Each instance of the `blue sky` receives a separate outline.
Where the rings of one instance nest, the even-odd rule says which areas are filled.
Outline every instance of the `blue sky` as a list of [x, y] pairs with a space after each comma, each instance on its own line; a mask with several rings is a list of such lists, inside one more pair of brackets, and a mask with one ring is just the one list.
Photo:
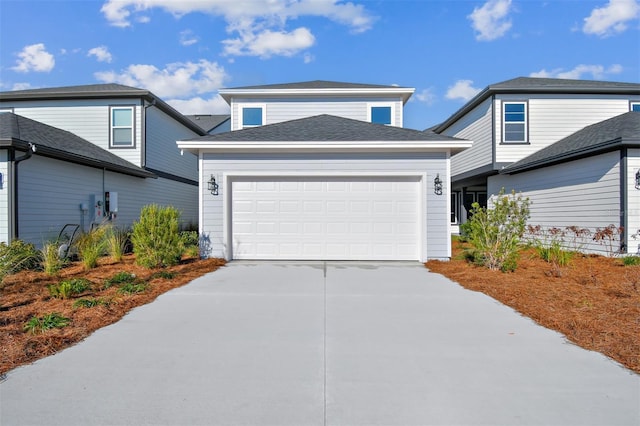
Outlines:
[[520, 76], [532, 76], [640, 82], [640, 0], [493, 0], [485, 1], [371, 0], [167, 0], [49, 1], [0, 0], [0, 90], [7, 90], [114, 82], [149, 89], [185, 114], [228, 112], [228, 107], [217, 94], [218, 88], [315, 80], [327, 80], [415, 87], [415, 93], [405, 108], [405, 127], [423, 129], [441, 122], [485, 86]]

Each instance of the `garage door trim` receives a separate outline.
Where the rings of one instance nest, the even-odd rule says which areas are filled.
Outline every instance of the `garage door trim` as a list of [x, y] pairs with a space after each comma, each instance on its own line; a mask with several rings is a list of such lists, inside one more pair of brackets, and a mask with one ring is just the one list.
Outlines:
[[223, 242], [227, 260], [233, 260], [232, 212], [231, 189], [234, 179], [240, 178], [244, 179], [249, 178], [262, 179], [293, 178], [298, 177], [302, 179], [309, 178], [326, 178], [330, 179], [341, 178], [373, 178], [377, 179], [384, 178], [417, 178], [419, 187], [420, 197], [418, 201], [419, 207], [419, 219], [418, 223], [419, 231], [419, 261], [426, 261], [426, 213], [427, 209], [426, 202], [426, 189], [427, 173], [419, 171], [390, 172], [382, 171], [359, 171], [355, 172], [341, 171], [326, 171], [322, 170], [309, 172], [257, 172], [253, 171], [247, 172], [224, 172], [222, 176], [223, 214]]

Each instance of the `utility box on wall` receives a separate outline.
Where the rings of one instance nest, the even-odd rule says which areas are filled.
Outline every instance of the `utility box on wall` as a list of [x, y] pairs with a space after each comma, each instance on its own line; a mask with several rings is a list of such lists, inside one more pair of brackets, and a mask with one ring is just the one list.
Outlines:
[[117, 213], [118, 211], [118, 193], [116, 192], [111, 191], [109, 192], [105, 192], [105, 213], [108, 214], [113, 213]]
[[93, 212], [93, 216], [92, 221], [97, 223], [102, 222], [105, 216], [105, 212], [103, 202], [103, 198], [101, 194], [92, 194], [91, 197], [91, 211]]

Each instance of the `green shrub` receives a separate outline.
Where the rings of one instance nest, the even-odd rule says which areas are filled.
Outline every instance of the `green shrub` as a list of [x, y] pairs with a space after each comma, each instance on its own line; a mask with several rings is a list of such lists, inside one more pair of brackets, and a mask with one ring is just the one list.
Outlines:
[[640, 256], [626, 256], [622, 258], [624, 266], [635, 266], [640, 265]]
[[110, 227], [106, 233], [106, 240], [107, 250], [110, 256], [117, 262], [121, 262], [124, 255], [125, 254], [130, 243], [130, 235], [131, 233], [128, 229], [116, 227]]
[[22, 270], [32, 269], [36, 269], [39, 267], [41, 258], [40, 253], [36, 247], [32, 244], [24, 242], [20, 240], [14, 240], [8, 246], [5, 242], [0, 243], [0, 282], [8, 275], [13, 274]]
[[175, 273], [169, 271], [163, 270], [159, 270], [161, 271], [156, 272], [152, 275], [150, 279], [162, 278], [163, 279], [172, 279], [175, 277]]
[[103, 299], [99, 298], [88, 298], [86, 299], [82, 298], [84, 299], [79, 299], [74, 302], [73, 307], [76, 308], [84, 307], [85, 308], [90, 308], [98, 306], [105, 305], [105, 306], [109, 304], [109, 302]]
[[119, 285], [128, 283], [132, 283], [136, 281], [136, 275], [125, 271], [122, 271], [117, 273], [112, 277], [105, 280], [103, 287], [105, 289], [109, 288], [114, 285]]
[[60, 270], [65, 266], [66, 262], [64, 258], [60, 256], [58, 242], [52, 241], [44, 244], [41, 250], [41, 264], [43, 269], [46, 274], [52, 276], [57, 275]]
[[178, 230], [180, 213], [173, 206], [163, 207], [153, 204], [142, 208], [139, 222], [134, 223], [131, 239], [138, 264], [148, 268], [154, 268], [174, 265], [178, 263], [183, 251], [183, 244]]
[[81, 261], [85, 269], [88, 270], [95, 268], [97, 265], [97, 260], [105, 254], [107, 243], [105, 237], [107, 228], [103, 226], [99, 226], [92, 229], [88, 232], [82, 233], [77, 239], [75, 243]]
[[69, 324], [70, 319], [65, 317], [58, 313], [53, 313], [47, 314], [41, 317], [33, 317], [25, 324], [23, 328], [25, 332], [29, 332], [35, 334], [39, 332], [41, 333], [54, 328], [62, 328]]
[[138, 281], [136, 282], [128, 282], [121, 285], [118, 290], [118, 293], [132, 295], [130, 294], [135, 294], [143, 292], [147, 289], [147, 284], [143, 282]]
[[75, 278], [73, 279], [65, 280], [57, 284], [53, 284], [48, 286], [49, 293], [52, 297], [62, 299], [67, 299], [74, 295], [79, 294], [91, 288], [91, 282], [84, 278]]
[[520, 195], [516, 196], [515, 191], [509, 196], [505, 195], [504, 187], [499, 193], [494, 201], [492, 208], [481, 208], [477, 202], [472, 205], [471, 217], [469, 221], [461, 225], [461, 229], [468, 241], [473, 247], [469, 253], [476, 263], [493, 270], [511, 271], [516, 269], [517, 265], [519, 244], [525, 230], [529, 212], [530, 200]]

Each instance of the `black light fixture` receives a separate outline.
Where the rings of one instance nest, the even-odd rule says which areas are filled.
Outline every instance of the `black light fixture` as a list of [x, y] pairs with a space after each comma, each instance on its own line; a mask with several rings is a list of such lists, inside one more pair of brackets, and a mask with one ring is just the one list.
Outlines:
[[442, 195], [443, 191], [443, 183], [439, 176], [439, 174], [438, 173], [434, 180], [434, 193], [437, 195]]
[[218, 193], [219, 186], [216, 181], [215, 177], [212, 174], [210, 179], [207, 183], [207, 187], [209, 191], [210, 191], [212, 195], [216, 196], [220, 193]]
[[640, 189], [640, 169], [636, 172], [635, 179], [635, 187], [636, 189]]

